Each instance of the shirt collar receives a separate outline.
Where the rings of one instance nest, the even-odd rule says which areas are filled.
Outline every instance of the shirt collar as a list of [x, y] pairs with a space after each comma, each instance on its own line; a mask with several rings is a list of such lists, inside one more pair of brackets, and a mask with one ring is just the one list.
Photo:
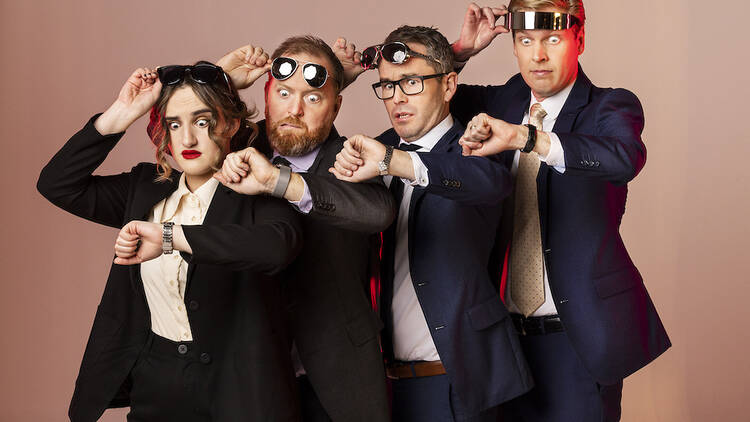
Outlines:
[[284, 156], [280, 154], [276, 151], [273, 151], [272, 159], [277, 156], [281, 156], [289, 161], [291, 165], [292, 170], [296, 172], [307, 172], [314, 162], [317, 155], [320, 150], [322, 143], [310, 152], [306, 154], [299, 156]]
[[547, 98], [540, 102], [536, 100], [532, 92], [529, 108], [526, 112], [528, 114], [532, 105], [539, 102], [547, 114], [544, 119], [545, 120], [555, 121], [559, 115], [574, 85], [575, 81], [559, 92]]
[[202, 208], [206, 208], [209, 206], [219, 183], [217, 179], [211, 178], [201, 186], [194, 192], [191, 193], [186, 184], [186, 178], [185, 173], [182, 173], [179, 180], [177, 189], [166, 199], [163, 212], [161, 218], [161, 222], [165, 222], [168, 221], [174, 217], [179, 207], [182, 197], [192, 194], [198, 197]]
[[[435, 126], [422, 137], [410, 143], [421, 147], [420, 151], [425, 152], [429, 152], [447, 132], [451, 129], [454, 124], [453, 116], [449, 113], [442, 121]], [[402, 139], [400, 139], [399, 145], [407, 142]]]

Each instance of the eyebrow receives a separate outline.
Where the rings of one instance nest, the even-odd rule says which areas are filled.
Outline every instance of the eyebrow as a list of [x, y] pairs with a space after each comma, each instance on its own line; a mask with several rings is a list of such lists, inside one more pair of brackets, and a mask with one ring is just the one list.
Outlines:
[[[191, 116], [197, 116], [201, 114], [208, 113], [212, 113], [211, 109], [206, 108], [205, 109], [201, 109], [193, 112]], [[170, 120], [179, 120], [179, 117], [173, 116], [167, 116], [166, 115], [165, 120], [169, 121]]]
[[395, 80], [385, 79], [380, 78], [380, 82], [395, 82], [402, 79], [415, 76], [419, 76], [418, 73], [414, 72], [411, 72], [407, 74], [402, 73], [399, 78]]

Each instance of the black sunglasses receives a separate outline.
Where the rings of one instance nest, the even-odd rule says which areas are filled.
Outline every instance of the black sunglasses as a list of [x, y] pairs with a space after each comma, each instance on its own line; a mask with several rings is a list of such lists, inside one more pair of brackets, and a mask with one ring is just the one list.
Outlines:
[[379, 59], [382, 58], [391, 63], [398, 64], [402, 64], [407, 61], [410, 57], [418, 57], [430, 61], [440, 63], [440, 61], [432, 56], [426, 55], [413, 51], [405, 44], [401, 42], [393, 42], [386, 44], [382, 44], [369, 47], [362, 52], [361, 62], [361, 66], [366, 70], [378, 67]]
[[159, 67], [157, 71], [159, 79], [164, 85], [173, 85], [181, 83], [187, 74], [195, 81], [202, 84], [210, 84], [215, 82], [222, 76], [229, 90], [232, 91], [231, 82], [221, 67], [208, 63], [199, 63], [191, 66], [181, 65], [172, 65]]
[[[312, 63], [306, 63], [302, 65], [302, 75], [304, 80], [313, 88], [320, 88], [324, 86], [329, 76], [326, 68], [320, 64]], [[271, 75], [276, 79], [282, 81], [291, 77], [295, 72], [299, 65], [295, 59], [281, 56], [273, 60], [271, 70]]]

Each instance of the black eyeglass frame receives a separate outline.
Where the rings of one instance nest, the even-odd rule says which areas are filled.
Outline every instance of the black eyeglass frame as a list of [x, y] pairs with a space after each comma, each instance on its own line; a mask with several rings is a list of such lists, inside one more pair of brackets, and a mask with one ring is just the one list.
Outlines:
[[[377, 98], [381, 100], [386, 100], [391, 99], [395, 94], [396, 90], [394, 87], [392, 96], [386, 97], [381, 97], [378, 93], [377, 89], [384, 84], [388, 83], [392, 83], [398, 86], [402, 91], [406, 95], [418, 95], [424, 91], [424, 80], [429, 79], [440, 77], [447, 75], [448, 73], [442, 72], [444, 73], [439, 73], [427, 75], [415, 75], [407, 76], [396, 81], [380, 81], [372, 84], [373, 91], [374, 91]], [[407, 93], [401, 84], [404, 80], [409, 80], [411, 79], [419, 79], [421, 82], [421, 89], [417, 92], [411, 93]]]
[[[231, 81], [221, 67], [208, 63], [199, 63], [194, 65], [170, 65], [157, 68], [157, 72], [159, 79], [164, 86], [176, 85], [184, 81], [185, 75], [189, 74], [192, 79], [197, 82], [203, 84], [208, 84], [213, 83], [222, 75], [229, 91], [233, 90]], [[207, 70], [214, 75], [208, 78], [203, 78], [200, 75]], [[166, 77], [174, 72], [179, 76], [172, 78]]]
[[[302, 63], [302, 75], [304, 80], [312, 87], [318, 89], [322, 88], [329, 78], [339, 83], [336, 79], [332, 77], [324, 66], [320, 64], [311, 62]], [[288, 79], [294, 75], [300, 64], [296, 59], [283, 56], [279, 56], [272, 61], [271, 76], [275, 79], [281, 81]], [[318, 72], [322, 70], [322, 71], [325, 76], [322, 83], [320, 85], [316, 85], [305, 77], [305, 70], [309, 65], [316, 69], [316, 77]], [[289, 74], [285, 76], [280, 74], [276, 69], [276, 62], [282, 60], [283, 60], [294, 64], [293, 68]]]
[[[422, 58], [428, 61], [433, 61], [439, 64], [441, 64], [440, 60], [432, 56], [419, 53], [412, 50], [405, 43], [398, 41], [389, 43], [374, 45], [363, 50], [362, 57], [364, 59], [365, 55], [366, 52], [371, 49], [376, 49], [372, 61], [366, 64], [365, 60], [360, 60], [360, 64], [364, 70], [375, 69], [378, 67], [379, 59], [384, 57], [388, 62], [396, 64], [402, 64], [408, 61], [412, 57], [417, 57]], [[403, 51], [405, 55], [403, 61], [397, 61], [391, 60], [383, 55], [382, 51], [384, 48], [395, 45], [399, 46], [401, 51]]]

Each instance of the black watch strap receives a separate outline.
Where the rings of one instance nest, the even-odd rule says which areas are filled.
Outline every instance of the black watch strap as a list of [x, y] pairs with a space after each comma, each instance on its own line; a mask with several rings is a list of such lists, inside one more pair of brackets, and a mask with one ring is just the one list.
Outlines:
[[531, 124], [525, 124], [528, 128], [528, 134], [527, 141], [524, 147], [521, 151], [525, 153], [531, 152], [534, 148], [536, 143], [537, 137], [537, 127]]

